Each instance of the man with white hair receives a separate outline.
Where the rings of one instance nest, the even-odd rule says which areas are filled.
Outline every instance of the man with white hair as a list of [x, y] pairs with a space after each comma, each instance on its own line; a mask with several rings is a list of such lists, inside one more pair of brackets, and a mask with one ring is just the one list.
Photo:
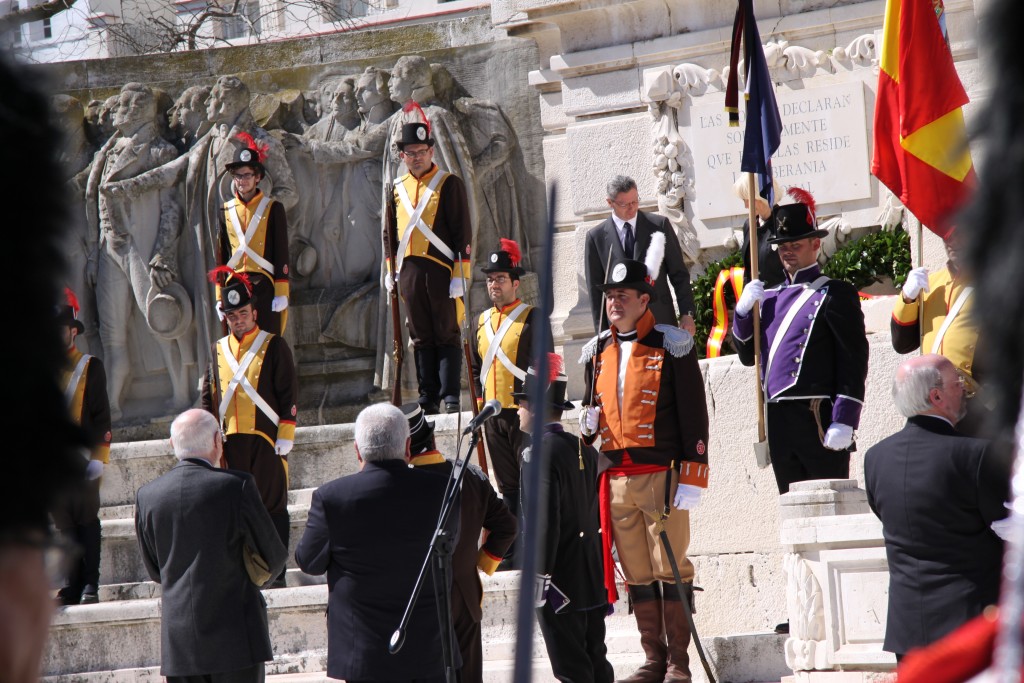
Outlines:
[[965, 436], [955, 429], [967, 410], [964, 382], [953, 363], [942, 355], [930, 354], [909, 359], [898, 368], [893, 385], [893, 396], [897, 409], [908, 418], [904, 429], [871, 447], [865, 455], [865, 482], [870, 506], [882, 522], [890, 575], [888, 611], [884, 649], [895, 653], [898, 660], [910, 650], [934, 642], [997, 602], [1003, 546], [991, 524], [1007, 515], [1003, 505], [1008, 496], [1009, 467], [986, 441]]
[[264, 680], [264, 663], [273, 659], [265, 605], [258, 589], [281, 571], [288, 555], [260, 498], [253, 476], [243, 472], [217, 469], [223, 448], [218, 420], [205, 410], [193, 409], [182, 413], [171, 425], [171, 443], [179, 463], [170, 471], [138, 490], [135, 518], [136, 530], [145, 566], [151, 578], [162, 586], [161, 645], [161, 673], [169, 683], [241, 683]]
[[[399, 623], [433, 535], [447, 484], [447, 477], [410, 466], [410, 439], [407, 419], [399, 408], [383, 402], [364, 408], [355, 421], [355, 449], [362, 471], [327, 483], [313, 493], [305, 532], [295, 552], [296, 563], [308, 574], [329, 576], [327, 677], [352, 683], [364, 681], [416, 681], [420, 683], [440, 683], [445, 680], [440, 631], [437, 622], [437, 600], [432, 579], [427, 577], [410, 621], [404, 646], [393, 656], [388, 651], [389, 640]], [[458, 506], [450, 519], [450, 529], [459, 528]]]

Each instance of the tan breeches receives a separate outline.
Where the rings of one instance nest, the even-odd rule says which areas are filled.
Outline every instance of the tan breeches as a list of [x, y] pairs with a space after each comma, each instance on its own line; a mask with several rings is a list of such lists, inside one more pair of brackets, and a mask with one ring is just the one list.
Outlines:
[[[674, 582], [672, 569], [658, 532], [665, 501], [665, 472], [649, 474], [610, 477], [610, 507], [614, 542], [627, 584], [644, 585], [657, 581]], [[683, 581], [688, 582], [694, 579], [694, 567], [686, 556], [690, 539], [688, 511], [672, 508], [664, 524]], [[678, 474], [673, 472], [669, 496], [674, 496]]]

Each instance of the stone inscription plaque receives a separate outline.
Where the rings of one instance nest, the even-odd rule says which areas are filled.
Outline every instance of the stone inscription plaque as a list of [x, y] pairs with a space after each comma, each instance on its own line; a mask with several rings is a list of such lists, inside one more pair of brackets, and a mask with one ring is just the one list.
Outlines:
[[[856, 82], [797, 90], [778, 90], [776, 95], [783, 126], [780, 148], [772, 158], [774, 177], [783, 188], [798, 186], [810, 191], [819, 205], [868, 198], [871, 192], [867, 135], [868, 122], [862, 82]], [[730, 189], [739, 174], [745, 125], [745, 113], [741, 107], [740, 127], [729, 127], [722, 92], [702, 96], [689, 109], [690, 117], [689, 136], [694, 160], [696, 196], [693, 206], [696, 216], [702, 220], [740, 215], [743, 211], [742, 205]]]

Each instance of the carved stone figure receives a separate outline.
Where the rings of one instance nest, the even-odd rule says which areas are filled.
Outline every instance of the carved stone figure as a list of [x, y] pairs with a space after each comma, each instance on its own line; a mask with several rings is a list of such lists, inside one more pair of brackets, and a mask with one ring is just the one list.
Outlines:
[[266, 146], [267, 156], [264, 165], [268, 173], [261, 184], [264, 193], [277, 200], [288, 210], [296, 204], [298, 197], [293, 176], [286, 160], [282, 143], [256, 124], [249, 108], [249, 88], [238, 77], [224, 76], [218, 79], [211, 92], [207, 106], [207, 117], [213, 127], [197, 140], [188, 153], [144, 174], [128, 180], [111, 184], [110, 192], [136, 194], [148, 191], [171, 189], [184, 177], [183, 202], [186, 221], [191, 230], [187, 252], [189, 264], [185, 269], [183, 278], [198, 310], [196, 318], [198, 336], [196, 354], [199, 367], [206, 367], [213, 341], [220, 336], [206, 275], [214, 260], [222, 205], [231, 195], [231, 176], [225, 171], [225, 165], [234, 159], [236, 148], [243, 146], [237, 135], [243, 132], [252, 136], [261, 147]]
[[89, 230], [87, 225], [84, 198], [85, 186], [88, 175], [87, 168], [96, 150], [86, 136], [85, 112], [81, 102], [76, 98], [65, 95], [56, 95], [51, 99], [57, 123], [64, 134], [64, 146], [61, 151], [60, 160], [67, 178], [66, 188], [69, 195], [69, 225], [65, 255], [68, 262], [68, 286], [76, 293], [80, 307], [78, 318], [85, 326], [85, 331], [75, 339], [81, 352], [97, 354], [102, 353], [99, 341], [94, 291], [87, 281], [88, 259], [97, 255], [98, 234]]
[[197, 139], [203, 135], [210, 129], [211, 125], [207, 117], [207, 104], [212, 89], [208, 86], [192, 86], [183, 91], [168, 112], [169, 126], [174, 135], [176, 146], [183, 152], [191, 148]]
[[[173, 189], [116, 197], [102, 191], [107, 184], [132, 177], [172, 160], [177, 155], [173, 146], [160, 137], [156, 100], [150, 87], [130, 82], [122, 89], [112, 122], [118, 130], [95, 156], [86, 186], [86, 206], [89, 229], [99, 234], [99, 255], [95, 274], [96, 294], [112, 419], [120, 419], [122, 398], [133, 367], [159, 371], [158, 359], [147, 357], [147, 348], [154, 341], [171, 381], [173, 395], [168, 408], [177, 412], [190, 404], [184, 361], [175, 339], [185, 331], [191, 319], [191, 303], [181, 286], [175, 287], [177, 276], [177, 248], [181, 214], [177, 196]], [[133, 310], [141, 314], [150, 333], [138, 335], [139, 358], [128, 353]]]

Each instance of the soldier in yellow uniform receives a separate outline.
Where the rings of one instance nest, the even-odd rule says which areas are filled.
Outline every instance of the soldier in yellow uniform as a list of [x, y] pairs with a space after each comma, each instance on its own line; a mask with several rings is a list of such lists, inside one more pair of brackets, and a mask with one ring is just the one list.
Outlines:
[[[409, 172], [394, 180], [393, 196], [387, 206], [385, 240], [390, 236], [391, 244], [385, 243], [385, 254], [395, 253], [397, 264], [387, 263], [389, 273], [394, 267], [399, 275], [399, 291], [404, 302], [409, 334], [413, 344], [419, 389], [418, 402], [427, 414], [436, 414], [443, 399], [447, 413], [457, 412], [460, 406], [462, 349], [454, 299], [462, 297], [470, 276], [471, 221], [465, 185], [459, 177], [442, 170], [433, 162], [434, 144], [428, 123], [405, 123], [397, 146]], [[392, 277], [386, 277], [385, 282], [390, 292]]]
[[75, 339], [85, 328], [77, 318], [79, 307], [75, 295], [67, 289], [67, 302], [58, 312], [59, 322], [62, 326], [68, 362], [62, 381], [72, 419], [85, 430], [90, 441], [96, 445], [88, 455], [89, 459], [86, 470], [86, 481], [81, 489], [61, 499], [52, 512], [56, 528], [65, 536], [80, 546], [82, 555], [69, 573], [67, 580], [57, 596], [63, 605], [96, 603], [98, 599], [101, 529], [98, 513], [100, 505], [100, 480], [105, 464], [109, 463], [111, 436], [111, 416], [106, 387], [106, 378], [102, 362], [97, 358], [80, 352], [75, 345]]
[[[971, 280], [961, 264], [960, 256], [963, 246], [957, 231], [953, 231], [946, 237], [944, 244], [948, 260], [946, 267], [933, 273], [922, 267], [913, 269], [909, 274], [894, 308], [890, 325], [893, 348], [899, 353], [908, 353], [919, 348], [923, 342], [924, 352], [942, 355], [951, 361], [964, 382], [969, 398], [974, 399], [979, 387], [979, 379], [975, 365], [975, 351], [978, 338], [978, 329], [972, 315], [973, 303], [973, 288]], [[958, 431], [970, 435], [978, 435], [985, 411], [977, 400], [968, 400], [968, 415], [957, 426]], [[918, 296], [923, 293], [923, 302], [918, 303]]]
[[651, 249], [647, 254], [652, 266], [632, 260], [621, 260], [611, 269], [609, 281], [599, 287], [606, 295], [606, 314], [611, 326], [584, 346], [586, 408], [580, 414], [581, 435], [588, 445], [601, 436], [601, 450], [613, 463], [600, 477], [599, 492], [604, 549], [604, 574], [610, 602], [615, 600], [614, 571], [610, 547], [613, 538], [632, 602], [646, 662], [624, 683], [690, 683], [688, 651], [690, 632], [668, 555], [657, 528], [663, 525], [680, 572], [682, 590], [692, 604], [694, 568], [687, 556], [690, 535], [689, 514], [699, 503], [709, 478], [707, 446], [709, 426], [704, 386], [691, 335], [674, 325], [658, 324], [649, 308], [661, 259]]
[[[263, 502], [285, 547], [289, 540], [289, 521], [287, 509], [288, 478], [287, 455], [293, 448], [297, 410], [296, 406], [297, 386], [296, 373], [291, 350], [282, 338], [259, 327], [258, 300], [247, 274], [233, 272], [223, 266], [211, 271], [211, 277], [227, 276], [220, 283], [220, 303], [231, 331], [215, 344], [219, 384], [215, 395], [208, 375], [202, 391], [202, 406], [220, 419], [225, 435], [224, 456], [228, 468], [252, 474]], [[284, 586], [283, 572], [273, 585]]]
[[263, 163], [266, 153], [250, 135], [241, 132], [238, 136], [244, 146], [237, 150], [233, 161], [224, 166], [233, 178], [234, 196], [224, 204], [220, 224], [220, 242], [218, 263], [240, 272], [248, 273], [256, 299], [261, 328], [275, 335], [283, 335], [286, 327], [289, 298], [289, 259], [287, 221], [284, 205], [261, 192], [258, 186], [265, 174]]
[[[493, 306], [479, 314], [475, 342], [472, 346], [472, 380], [476, 383], [479, 408], [486, 401], [498, 399], [502, 406], [501, 412], [488, 421], [484, 430], [484, 436], [502, 498], [512, 513], [518, 516], [520, 505], [520, 457], [524, 444], [518, 416], [518, 404], [512, 393], [521, 392], [532, 357], [533, 325], [536, 318], [535, 308], [522, 302], [519, 297], [520, 279], [525, 272], [520, 266], [521, 251], [513, 240], [501, 239], [501, 250], [490, 254], [486, 266], [481, 269], [486, 274], [487, 292]], [[514, 545], [507, 555], [503, 568], [510, 568], [514, 554]]]

